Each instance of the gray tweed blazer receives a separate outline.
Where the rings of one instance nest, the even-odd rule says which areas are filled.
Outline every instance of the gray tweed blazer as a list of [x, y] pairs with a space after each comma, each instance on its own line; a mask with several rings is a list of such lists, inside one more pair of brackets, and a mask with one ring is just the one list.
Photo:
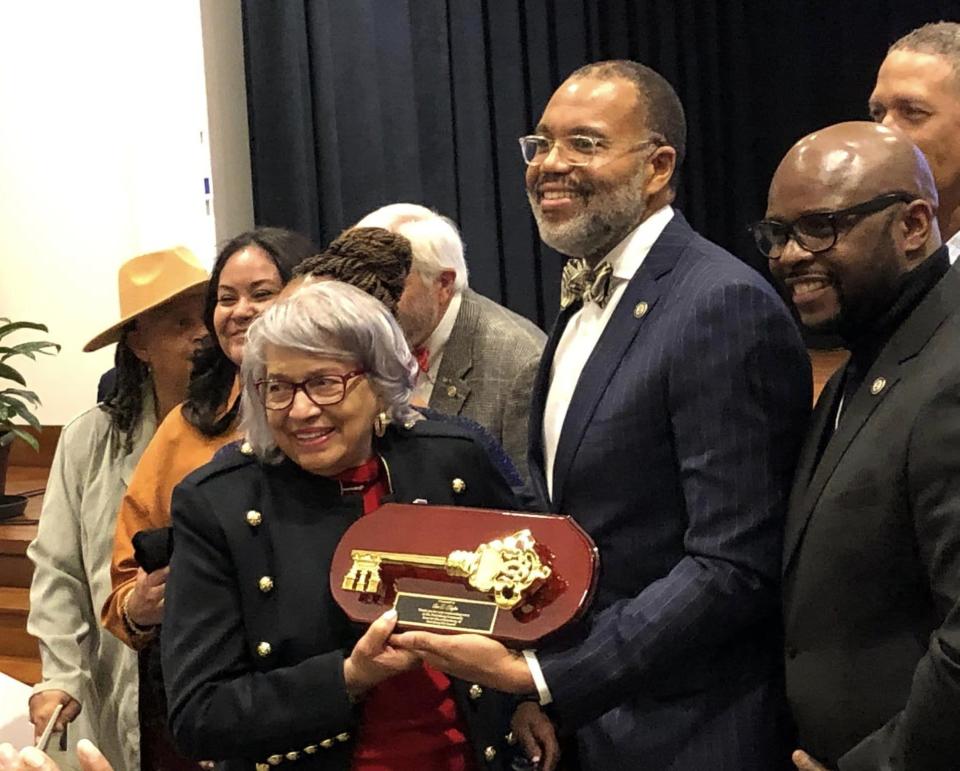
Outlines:
[[529, 480], [526, 456], [529, 407], [535, 377], [546, 338], [545, 333], [530, 321], [470, 289], [463, 291], [461, 307], [443, 354], [435, 385], [428, 406], [440, 412], [467, 417], [484, 426], [502, 445], [521, 473], [525, 481]]

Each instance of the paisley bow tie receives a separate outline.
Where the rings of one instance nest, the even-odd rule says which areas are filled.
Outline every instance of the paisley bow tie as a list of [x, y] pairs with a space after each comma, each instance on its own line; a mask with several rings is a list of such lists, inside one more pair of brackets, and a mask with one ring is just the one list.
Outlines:
[[563, 269], [561, 283], [561, 308], [565, 309], [578, 300], [584, 303], [593, 301], [603, 308], [609, 300], [611, 289], [612, 266], [606, 262], [602, 262], [595, 268], [591, 268], [584, 258], [574, 258], [567, 261]]

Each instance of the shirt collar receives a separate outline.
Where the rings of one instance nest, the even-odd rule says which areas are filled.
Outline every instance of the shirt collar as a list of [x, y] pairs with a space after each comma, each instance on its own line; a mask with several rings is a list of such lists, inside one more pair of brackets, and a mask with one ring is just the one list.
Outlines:
[[674, 209], [667, 204], [652, 214], [631, 232], [609, 252], [605, 259], [611, 266], [613, 270], [613, 276], [619, 279], [628, 280], [632, 279], [650, 250], [674, 215]]
[[955, 263], [960, 255], [960, 231], [956, 232], [946, 243], [948, 250], [950, 263]]
[[462, 299], [462, 293], [458, 292], [452, 298], [440, 322], [423, 345], [430, 353], [431, 359], [434, 360], [443, 350], [450, 336], [461, 307]]

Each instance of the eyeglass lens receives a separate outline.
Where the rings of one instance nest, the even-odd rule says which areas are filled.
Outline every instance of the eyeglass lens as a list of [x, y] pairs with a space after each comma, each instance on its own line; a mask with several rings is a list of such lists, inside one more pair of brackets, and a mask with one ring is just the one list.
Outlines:
[[343, 376], [320, 376], [298, 383], [279, 380], [271, 380], [261, 381], [258, 385], [264, 405], [269, 409], [285, 409], [293, 403], [297, 391], [302, 389], [310, 400], [318, 406], [327, 406], [339, 403], [344, 399], [346, 391], [346, 384], [348, 380], [360, 373], [349, 373]]
[[537, 165], [545, 161], [552, 149], [556, 145], [563, 161], [570, 165], [587, 165], [596, 154], [597, 142], [595, 138], [587, 136], [575, 135], [553, 139], [535, 135], [520, 138], [520, 144], [525, 162], [529, 165]]

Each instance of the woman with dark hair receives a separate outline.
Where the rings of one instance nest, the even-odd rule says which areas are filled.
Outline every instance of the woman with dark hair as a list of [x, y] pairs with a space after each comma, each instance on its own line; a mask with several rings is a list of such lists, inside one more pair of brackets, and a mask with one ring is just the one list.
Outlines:
[[238, 236], [223, 247], [215, 262], [205, 298], [204, 322], [210, 337], [195, 359], [186, 401], [171, 411], [144, 452], [130, 480], [118, 513], [111, 567], [112, 590], [102, 607], [101, 619], [105, 627], [127, 645], [140, 652], [142, 753], [150, 768], [196, 768], [175, 755], [167, 732], [156, 640], [156, 630], [163, 617], [163, 594], [168, 571], [165, 566], [148, 573], [135, 557], [134, 535], [141, 531], [167, 527], [170, 522], [170, 503], [173, 487], [190, 472], [209, 461], [220, 447], [238, 437], [239, 390], [236, 383], [248, 327], [275, 299], [290, 278], [294, 267], [317, 249], [301, 235], [277, 228], [260, 228]]
[[[117, 769], [140, 768], [137, 661], [133, 653], [99, 627], [98, 612], [110, 591], [109, 563], [116, 512], [129, 476], [162, 419], [185, 397], [192, 356], [202, 338], [202, 296], [208, 273], [188, 250], [181, 247], [132, 258], [119, 269], [120, 321], [92, 339], [83, 350], [90, 352], [116, 342], [116, 387], [111, 398], [81, 414], [62, 429], [46, 489], [37, 536], [27, 551], [34, 564], [28, 629], [39, 641], [43, 680], [35, 686], [29, 702], [30, 718], [38, 735], [44, 730], [58, 705], [63, 707], [55, 726], [61, 732], [72, 722], [71, 745], [84, 736], [95, 741]], [[71, 767], [70, 755], [51, 754]]]

